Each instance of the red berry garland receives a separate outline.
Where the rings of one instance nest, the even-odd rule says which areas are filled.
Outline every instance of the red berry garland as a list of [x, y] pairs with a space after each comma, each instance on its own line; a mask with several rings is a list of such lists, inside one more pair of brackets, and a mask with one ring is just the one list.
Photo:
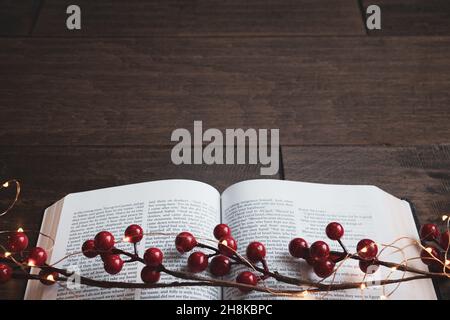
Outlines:
[[[180, 232], [175, 239], [175, 247], [181, 253], [190, 252], [196, 247], [215, 251], [212, 255], [199, 251], [192, 252], [187, 259], [187, 269], [192, 273], [204, 272], [209, 267], [210, 272], [213, 276], [220, 277], [229, 274], [234, 264], [251, 267], [254, 272], [260, 272], [259, 276], [250, 271], [239, 272], [235, 283], [256, 287], [258, 282], [270, 277], [279, 280], [276, 271], [271, 273], [265, 259], [267, 252], [263, 243], [256, 241], [250, 242], [246, 249], [247, 262], [237, 251], [238, 246], [236, 240], [232, 237], [230, 228], [224, 224], [219, 224], [214, 229], [214, 238], [219, 239], [217, 249], [198, 242], [190, 232]], [[337, 272], [336, 264], [347, 258], [358, 259], [361, 271], [367, 274], [371, 274], [377, 271], [380, 265], [387, 266], [385, 262], [377, 261], [378, 247], [374, 240], [366, 239], [360, 240], [357, 245], [357, 257], [348, 252], [341, 241], [344, 235], [344, 228], [337, 221], [327, 224], [325, 231], [328, 238], [338, 242], [344, 252], [330, 251], [329, 245], [323, 241], [316, 241], [309, 247], [307, 241], [299, 237], [292, 239], [289, 244], [289, 253], [295, 258], [305, 259], [318, 277], [325, 279]], [[101, 231], [94, 238], [84, 242], [81, 249], [84, 256], [88, 258], [101, 257], [106, 272], [114, 276], [121, 272], [125, 263], [139, 261], [146, 265], [141, 271], [141, 278], [144, 283], [149, 284], [157, 283], [160, 279], [162, 272], [177, 276], [177, 272], [171, 271], [163, 266], [163, 252], [158, 248], [148, 248], [140, 259], [135, 245], [133, 254], [116, 248], [114, 236], [109, 231]], [[420, 231], [425, 249], [421, 251], [420, 257], [423, 263], [429, 266], [432, 272], [440, 273], [445, 269], [450, 271], [448, 267], [448, 261], [444, 251], [449, 247], [449, 232], [440, 233], [436, 225], [432, 224], [425, 224]], [[42, 267], [39, 273], [39, 280], [45, 285], [54, 285], [60, 278], [60, 274], [50, 266], [44, 266], [47, 259], [47, 253], [43, 248], [35, 247], [19, 263], [35, 267]], [[19, 253], [22, 257], [28, 245], [28, 237], [24, 232], [18, 231], [9, 233], [6, 247], [11, 252], [5, 252], [3, 259], [8, 259], [12, 254]], [[135, 244], [141, 241], [144, 235], [143, 229], [138, 225], [129, 225], [124, 232], [126, 242]], [[6, 263], [0, 263], [0, 283], [4, 283], [13, 277], [13, 269]], [[253, 289], [238, 287], [244, 293], [248, 293]], [[198, 280], [199, 278], [188, 277], [189, 280]], [[121, 256], [125, 256], [129, 259], [124, 261]], [[432, 242], [432, 246], [426, 244], [427, 241]], [[262, 267], [257, 266], [261, 261]], [[259, 286], [256, 290], [263, 290]]]

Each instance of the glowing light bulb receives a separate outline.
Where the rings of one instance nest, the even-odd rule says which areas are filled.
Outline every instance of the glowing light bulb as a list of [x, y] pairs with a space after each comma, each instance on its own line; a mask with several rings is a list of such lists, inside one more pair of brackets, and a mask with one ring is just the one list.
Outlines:
[[4, 255], [5, 258], [9, 257], [10, 255], [11, 257], [11, 252], [5, 252]]
[[227, 247], [228, 247], [228, 245], [227, 240], [223, 239], [225, 240], [222, 240], [221, 244]]
[[391, 268], [392, 271], [396, 271], [397, 270], [397, 266], [396, 268], [395, 266]]
[[24, 232], [23, 228], [19, 227], [17, 230], [17, 232], [22, 233]]
[[364, 283], [363, 282], [360, 286], [361, 290], [367, 289], [366, 288], [366, 284]]
[[28, 262], [28, 266], [32, 267], [36, 266], [35, 261], [31, 259], [29, 259]]
[[425, 249], [428, 253], [432, 253], [433, 249], [430, 247], [429, 247]]
[[55, 282], [55, 279], [53, 275], [51, 274], [49, 275], [45, 278], [49, 281]]
[[131, 240], [131, 238], [129, 237], [124, 237], [123, 240], [125, 242], [130, 242]]
[[442, 221], [445, 221], [450, 218], [449, 217], [448, 215], [443, 215], [442, 217]]
[[450, 260], [447, 259], [445, 262], [445, 266], [446, 266], [450, 265]]
[[9, 186], [9, 182], [5, 182], [2, 186], [5, 188], [7, 188]]

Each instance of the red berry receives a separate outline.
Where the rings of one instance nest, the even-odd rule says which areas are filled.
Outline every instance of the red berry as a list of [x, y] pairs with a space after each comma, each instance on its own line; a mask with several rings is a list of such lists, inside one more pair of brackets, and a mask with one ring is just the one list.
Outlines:
[[182, 233], [178, 234], [175, 240], [176, 249], [181, 253], [189, 252], [190, 251], [195, 247], [197, 246], [197, 241], [193, 235], [191, 233], [187, 232], [180, 232]]
[[215, 276], [223, 276], [229, 273], [231, 269], [231, 262], [229, 258], [225, 256], [221, 255], [217, 256], [216, 256], [211, 260], [210, 267], [210, 272]]
[[427, 223], [429, 224], [425, 224], [421, 227], [420, 232], [421, 239], [427, 241], [438, 240], [440, 236], [440, 233], [438, 228], [435, 224]]
[[30, 250], [28, 257], [27, 262], [29, 266], [40, 266], [44, 265], [47, 259], [47, 254], [45, 250], [40, 247], [36, 247]]
[[97, 256], [98, 254], [97, 250], [95, 249], [95, 245], [94, 240], [88, 240], [84, 242], [82, 246], [82, 254], [88, 258], [93, 258]]
[[234, 238], [230, 237], [224, 237], [219, 240], [219, 243], [218, 248], [220, 253], [229, 257], [232, 257], [235, 253], [237, 249], [237, 243]]
[[150, 248], [145, 251], [144, 258], [146, 265], [150, 267], [157, 267], [162, 264], [163, 260], [163, 254], [161, 250], [157, 248]]
[[49, 286], [55, 284], [59, 277], [59, 276], [58, 272], [54, 271], [52, 272], [48, 270], [42, 269], [39, 273], [40, 278], [40, 282], [45, 285]]
[[450, 235], [449, 231], [445, 231], [447, 232], [442, 233], [440, 240], [440, 243], [445, 252], [446, 251], [449, 249], [449, 239]]
[[332, 240], [337, 240], [341, 239], [344, 234], [344, 229], [341, 224], [340, 224], [336, 222], [331, 222], [333, 223], [328, 224], [326, 228], [326, 233], [329, 239], [330, 238]]
[[12, 278], [12, 269], [9, 265], [1, 263], [0, 266], [0, 284], [6, 283], [8, 281]]
[[132, 243], [137, 243], [141, 241], [143, 237], [144, 233], [142, 228], [139, 225], [133, 224], [129, 226], [128, 226], [125, 231], [125, 241]]
[[228, 225], [224, 224], [218, 224], [214, 229], [213, 234], [214, 232], [214, 237], [218, 240], [225, 237], [231, 236], [231, 230]]
[[119, 273], [122, 269], [124, 263], [122, 259], [121, 259], [119, 255], [111, 254], [105, 256], [103, 260], [104, 262], [104, 268], [106, 272], [112, 275]]
[[[254, 273], [248, 271], [244, 271], [239, 274], [236, 279], [237, 282], [243, 284], [255, 286], [257, 285], [258, 280], [257, 276], [253, 274]], [[253, 290], [249, 288], [239, 288], [240, 291], [244, 293], [248, 293], [249, 292]]]
[[142, 269], [141, 274], [141, 278], [144, 283], [150, 283], [148, 284], [156, 283], [159, 281], [160, 277], [160, 272], [158, 271], [154, 268], [147, 266], [146, 266]]
[[250, 261], [254, 263], [258, 262], [263, 261], [266, 255], [266, 250], [264, 245], [260, 242], [251, 242], [248, 246], [246, 252], [247, 257]]
[[104, 252], [108, 251], [114, 247], [115, 241], [114, 237], [110, 232], [106, 231], [102, 231], [97, 234], [94, 239], [94, 242], [96, 250], [100, 252]]
[[333, 272], [334, 271], [335, 263], [328, 259], [323, 260], [315, 261], [313, 267], [315, 274], [321, 278], [326, 278], [330, 276]]
[[379, 268], [379, 264], [378, 266], [375, 262], [375, 260], [360, 260], [359, 263], [359, 267], [362, 272], [368, 274], [374, 274]]
[[27, 235], [23, 232], [12, 232], [7, 238], [7, 242], [6, 246], [8, 250], [9, 251], [15, 253], [20, 252], [26, 249], [28, 246], [29, 241]]
[[378, 248], [374, 241], [373, 241], [369, 239], [363, 239], [357, 243], [357, 252], [360, 258], [364, 259], [365, 260], [372, 260], [376, 258], [378, 252]]
[[196, 273], [204, 271], [208, 266], [208, 257], [202, 252], [194, 252], [189, 256], [188, 261], [188, 267], [190, 272]]
[[310, 257], [315, 261], [323, 261], [328, 259], [330, 252], [330, 250], [328, 244], [322, 241], [316, 241], [311, 245], [310, 250]]
[[289, 246], [289, 251], [292, 256], [296, 258], [301, 258], [306, 259], [309, 255], [309, 251], [307, 242], [304, 239], [300, 238], [295, 238], [290, 241]]
[[433, 247], [427, 247], [427, 248], [422, 250], [420, 256], [421, 259], [423, 263], [427, 265], [431, 265], [435, 262], [439, 262], [435, 260], [441, 258], [437, 249]]

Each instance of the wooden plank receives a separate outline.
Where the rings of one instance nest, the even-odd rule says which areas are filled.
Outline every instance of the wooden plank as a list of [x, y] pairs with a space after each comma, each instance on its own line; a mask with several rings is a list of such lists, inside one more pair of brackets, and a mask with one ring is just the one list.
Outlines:
[[446, 0], [380, 0], [376, 1], [368, 0], [360, 0], [365, 13], [367, 5], [376, 4], [380, 6], [382, 14], [382, 30], [368, 30], [369, 35], [377, 36], [396, 35], [394, 36], [423, 35], [450, 35], [450, 2]]
[[[441, 215], [450, 212], [450, 146], [394, 147], [282, 147], [285, 179], [311, 182], [337, 184], [362, 184], [375, 185], [398, 197], [406, 197], [415, 204], [420, 222], [425, 223], [430, 222], [442, 224]], [[450, 299], [450, 285], [448, 281], [440, 286], [444, 299]]]
[[0, 0], [0, 36], [19, 36], [28, 35], [31, 31], [40, 7], [42, 0]]
[[450, 38], [381, 38], [363, 37], [334, 38], [307, 37], [303, 38], [224, 38], [82, 39], [0, 39], [0, 118], [4, 119], [0, 133], [0, 145], [169, 145], [172, 131], [177, 128], [192, 129], [194, 120], [204, 120], [204, 128], [280, 128], [281, 145], [344, 144], [421, 144], [450, 142], [450, 93]]
[[[4, 181], [11, 178], [18, 178], [22, 184], [22, 196], [14, 211], [1, 218], [2, 230], [14, 230], [21, 226], [27, 229], [39, 230], [44, 209], [69, 193], [126, 184], [165, 179], [192, 179], [202, 181], [210, 184], [222, 191], [231, 184], [243, 180], [260, 178], [259, 165], [185, 165], [175, 166], [170, 159], [170, 149], [166, 148], [136, 147], [123, 147], [119, 148], [99, 147], [3, 147], [0, 156], [0, 180]], [[0, 299], [22, 299], [26, 283], [19, 282], [13, 282], [0, 287]], [[0, 200], [0, 207], [6, 207], [8, 203], [6, 195], [2, 193]], [[31, 236], [31, 242], [35, 244], [36, 236]]]
[[65, 24], [67, 6], [74, 2], [66, 0], [46, 0], [34, 34], [42, 36], [139, 36], [169, 35], [173, 36], [188, 35], [213, 35], [217, 36], [230, 35], [309, 35], [313, 34], [328, 35], [340, 35], [345, 34], [358, 35], [364, 34], [364, 28], [358, 8], [357, 1], [339, 0], [326, 0], [319, 2], [312, 0], [252, 0], [243, 2], [238, 0], [223, 1], [213, 0], [185, 1], [187, 0], [148, 1], [128, 0], [130, 1], [110, 0], [79, 0], [75, 3], [80, 6], [82, 14], [82, 27], [80, 31], [74, 32], [68, 31]]

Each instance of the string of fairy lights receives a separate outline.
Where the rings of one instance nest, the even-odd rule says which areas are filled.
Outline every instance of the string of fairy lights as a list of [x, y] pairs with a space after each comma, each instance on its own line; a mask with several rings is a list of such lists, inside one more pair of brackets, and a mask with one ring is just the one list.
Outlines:
[[[402, 276], [391, 283], [396, 285], [388, 293], [386, 290], [387, 285], [380, 285], [382, 280], [368, 280], [369, 273], [364, 273], [363, 280], [347, 284], [356, 286], [354, 288], [360, 290], [362, 299], [365, 299], [365, 291], [370, 287], [381, 287], [381, 293], [378, 299], [385, 300], [392, 296], [398, 289], [406, 277], [408, 273], [414, 273], [415, 269], [408, 268], [409, 262], [422, 258], [418, 257], [407, 258], [405, 250], [412, 246], [416, 246], [420, 249], [428, 252], [429, 256], [442, 266], [442, 273], [430, 273], [426, 271], [419, 270], [422, 274], [427, 275], [441, 276], [446, 278], [450, 278], [450, 261], [448, 255], [450, 247], [450, 242], [445, 249], [444, 258], [439, 257], [433, 254], [433, 248], [429, 246], [424, 246], [421, 242], [416, 239], [405, 237], [401, 237], [388, 244], [375, 244], [381, 248], [377, 256], [377, 260], [388, 248], [393, 250], [390, 254], [400, 253], [403, 259], [397, 263], [390, 263], [394, 266], [389, 267], [389, 272], [383, 280], [387, 282], [393, 274], [402, 271]], [[316, 285], [323, 284], [326, 279], [322, 279], [308, 286], [300, 286], [299, 293], [284, 293], [272, 288], [262, 279], [263, 288], [270, 294], [277, 296], [282, 296], [296, 298], [315, 298], [319, 295], [320, 298], [324, 298], [330, 294], [331, 290], [319, 290]], [[21, 186], [19, 181], [14, 178], [3, 183], [0, 189], [15, 188], [15, 194], [12, 201], [8, 205], [6, 209], [0, 213], [0, 217], [5, 215], [13, 209], [17, 203], [19, 199], [21, 191]], [[325, 285], [330, 288], [337, 283], [336, 280], [338, 272], [345, 264], [349, 260], [357, 255], [347, 253], [345, 257], [338, 263], [330, 277], [332, 279]], [[0, 243], [0, 247], [3, 251], [3, 258], [9, 259], [18, 266], [25, 272], [27, 267], [35, 267], [33, 261], [28, 261], [24, 263], [16, 260], [11, 253]], [[34, 232], [50, 240], [51, 246], [46, 249], [50, 253], [55, 245], [55, 239], [39, 231], [29, 230], [24, 230], [21, 226], [16, 230], [0, 230], [0, 234], [7, 234], [13, 232]], [[235, 253], [238, 258], [246, 265], [256, 272], [258, 271], [249, 260], [234, 249], [229, 247], [226, 243], [220, 243]], [[172, 237], [176, 235], [175, 233], [154, 232], [143, 234], [146, 236], [155, 236]], [[82, 254], [81, 251], [68, 254], [50, 265], [52, 267], [73, 256]], [[442, 222], [445, 223], [447, 232], [450, 230], [450, 217], [447, 213], [442, 216]], [[199, 239], [218, 245], [219, 241], [215, 239], [203, 238]], [[401, 248], [397, 245], [400, 241], [407, 240], [411, 242]], [[46, 279], [53, 282], [57, 281], [52, 274], [48, 274]], [[130, 242], [129, 238], [125, 237], [116, 243], [126, 242]], [[364, 247], [359, 251], [363, 253], [369, 249]], [[382, 265], [377, 265], [374, 273]]]

